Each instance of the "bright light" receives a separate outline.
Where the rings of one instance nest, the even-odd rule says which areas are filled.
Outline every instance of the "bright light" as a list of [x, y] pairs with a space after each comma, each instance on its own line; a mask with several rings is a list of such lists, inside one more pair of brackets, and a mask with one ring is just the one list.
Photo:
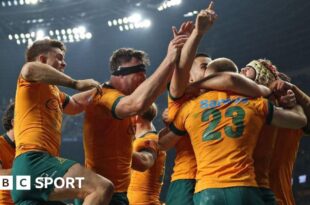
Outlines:
[[81, 33], [80, 35], [80, 39], [83, 39], [81, 40], [85, 39], [85, 33]]
[[301, 184], [302, 183], [306, 183], [307, 177], [307, 175], [301, 175], [297, 178], [299, 178], [299, 183]]
[[92, 38], [92, 33], [88, 31], [87, 30], [84, 26], [78, 26], [80, 27], [51, 30], [49, 30], [46, 35], [44, 31], [45, 30], [38, 30], [35, 32], [27, 33], [13, 34], [9, 34], [7, 39], [11, 40], [15, 39], [16, 43], [23, 44], [21, 43], [27, 44], [27, 41], [29, 45], [30, 40], [32, 41], [46, 39], [55, 38], [60, 41], [72, 43], [90, 39]]
[[143, 27], [148, 28], [151, 26], [151, 21], [147, 19], [143, 21]]
[[171, 7], [180, 5], [182, 2], [182, 0], [166, 0], [168, 1], [164, 1], [157, 9], [158, 11], [162, 11]]
[[131, 22], [135, 23], [141, 21], [142, 18], [140, 14], [134, 13], [136, 14], [131, 15], [128, 19], [129, 22]]
[[36, 40], [42, 40], [43, 39], [45, 34], [43, 30], [38, 30], [36, 33]]
[[30, 0], [30, 3], [33, 4], [37, 4], [38, 2], [38, 0]]
[[81, 34], [86, 32], [86, 28], [83, 26], [79, 26], [78, 28], [78, 32]]
[[134, 30], [137, 29], [143, 29], [147, 28], [151, 26], [151, 21], [148, 19], [146, 19], [138, 13], [135, 13], [128, 17], [125, 17], [112, 20], [109, 20], [108, 23], [109, 27], [117, 26], [120, 31]]
[[194, 11], [189, 12], [183, 15], [185, 17], [191, 17], [198, 14], [198, 11], [194, 10]]
[[85, 36], [87, 40], [88, 39], [91, 39], [92, 37], [92, 33], [88, 32], [87, 32]]

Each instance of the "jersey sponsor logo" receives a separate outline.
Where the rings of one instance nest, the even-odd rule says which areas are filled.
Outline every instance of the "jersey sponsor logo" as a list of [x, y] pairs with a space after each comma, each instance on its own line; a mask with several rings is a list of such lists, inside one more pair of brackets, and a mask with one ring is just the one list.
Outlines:
[[234, 104], [241, 104], [239, 103], [247, 104], [249, 100], [248, 98], [243, 97], [239, 97], [235, 99], [226, 98], [228, 99], [211, 100], [204, 100], [200, 101], [200, 107], [204, 109], [209, 108], [220, 107], [220, 106], [233, 103]]

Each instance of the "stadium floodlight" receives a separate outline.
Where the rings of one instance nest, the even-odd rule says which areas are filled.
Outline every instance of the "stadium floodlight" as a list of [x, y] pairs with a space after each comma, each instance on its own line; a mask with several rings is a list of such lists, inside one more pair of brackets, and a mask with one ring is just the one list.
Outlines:
[[162, 2], [157, 8], [158, 11], [162, 11], [168, 9], [168, 8], [180, 5], [182, 2], [182, 0], [166, 0]]
[[141, 21], [142, 18], [140, 14], [136, 13], [128, 17], [128, 21], [132, 23], [136, 23]]
[[119, 27], [117, 28], [121, 31], [136, 30], [134, 29], [149, 28], [151, 25], [151, 21], [148, 19], [144, 19], [141, 14], [137, 13], [135, 13], [131, 15], [130, 16], [116, 19], [110, 20], [108, 22], [108, 26], [111, 27]]
[[38, 30], [36, 33], [36, 40], [40, 40], [44, 39], [45, 34], [43, 30]]
[[299, 178], [299, 182], [300, 184], [305, 183], [306, 183], [307, 179], [307, 175], [301, 175], [297, 178]]
[[186, 17], [191, 17], [198, 14], [198, 11], [194, 10], [196, 11], [192, 11], [187, 13], [182, 16]]
[[31, 5], [35, 5], [39, 3], [41, 3], [44, 1], [42, 0], [10, 0], [6, 1], [2, 0], [1, 5], [3, 7], [10, 6], [8, 7], [14, 6], [18, 6]]
[[85, 26], [77, 26], [79, 27], [69, 28], [65, 28], [53, 30], [49, 30], [47, 35], [46, 36], [44, 30], [41, 29], [36, 31], [37, 32], [32, 31], [31, 33], [11, 34], [8, 35], [8, 39], [11, 40], [15, 40], [18, 45], [28, 43], [28, 45], [34, 41], [43, 39], [48, 38], [54, 38], [58, 40], [62, 41], [66, 43], [70, 43], [79, 42], [83, 40], [88, 40], [92, 38], [92, 33], [86, 30]]

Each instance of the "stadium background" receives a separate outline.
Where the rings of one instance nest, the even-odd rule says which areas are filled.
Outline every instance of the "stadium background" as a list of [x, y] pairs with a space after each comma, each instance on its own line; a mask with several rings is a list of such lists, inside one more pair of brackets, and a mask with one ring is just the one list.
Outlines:
[[[17, 78], [24, 60], [24, 51], [27, 44], [17, 44], [14, 35], [42, 29], [48, 34], [49, 30], [72, 28], [82, 24], [92, 35], [91, 39], [67, 44], [68, 52], [66, 56], [67, 67], [65, 72], [76, 79], [93, 78], [102, 82], [107, 81], [109, 77], [108, 61], [112, 51], [120, 47], [131, 47], [144, 50], [150, 55], [151, 65], [146, 73], [151, 74], [160, 63], [166, 53], [168, 43], [172, 36], [171, 31], [171, 25], [179, 26], [184, 20], [194, 20], [196, 16], [184, 17], [188, 12], [197, 11], [207, 6], [209, 2], [200, 0], [183, 0], [181, 4], [161, 11], [156, 8], [164, 1], [158, 0], [41, 0], [35, 5], [15, 5], [16, 0], [0, 0], [0, 116], [10, 100], [14, 98]], [[273, 61], [281, 71], [292, 77], [293, 81], [308, 94], [310, 90], [310, 1], [306, 0], [263, 0], [257, 1], [225, 0], [215, 2], [215, 9], [220, 17], [200, 45], [199, 51], [206, 52], [214, 58], [223, 56], [228, 57], [235, 61], [240, 68], [252, 59], [257, 58], [267, 58]], [[310, 140], [306, 138], [302, 139], [294, 171], [293, 185], [297, 204], [310, 204]], [[64, 116], [63, 131], [62, 156], [83, 163], [82, 129], [83, 114], [72, 117]], [[144, 29], [126, 30], [120, 31], [118, 26], [109, 26], [108, 21], [129, 16], [136, 11], [151, 21], [151, 26]], [[166, 164], [165, 184], [161, 193], [164, 200], [173, 164], [174, 152], [170, 150]], [[167, 105], [166, 93], [157, 99], [160, 114]], [[163, 124], [159, 115], [154, 124], [158, 129], [162, 128]], [[68, 94], [73, 94], [74, 90], [64, 89]], [[13, 35], [13, 40], [9, 40], [9, 35]], [[0, 131], [4, 132], [1, 126]]]

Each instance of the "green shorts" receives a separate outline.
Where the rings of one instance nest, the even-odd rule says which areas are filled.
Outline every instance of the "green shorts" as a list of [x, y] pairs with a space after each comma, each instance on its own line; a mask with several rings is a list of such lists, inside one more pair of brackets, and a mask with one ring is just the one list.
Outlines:
[[127, 192], [121, 192], [117, 193], [114, 193], [110, 202], [109, 205], [129, 205], [129, 202], [127, 196]]
[[259, 188], [253, 187], [231, 187], [227, 188], [214, 188], [206, 189], [195, 194], [194, 197], [194, 204], [197, 205], [252, 205], [264, 205], [261, 194]]
[[181, 180], [177, 180], [170, 183], [169, 188], [167, 193], [166, 202], [167, 205], [192, 205], [194, 204], [193, 197], [195, 188], [196, 180], [194, 179], [179, 179]]
[[21, 175], [26, 176], [30, 176], [31, 178], [30, 190], [16, 190], [16, 186], [14, 186], [11, 192], [12, 199], [16, 205], [36, 204], [35, 202], [41, 203], [47, 201], [49, 195], [54, 189], [53, 183], [46, 188], [39, 189], [35, 187], [35, 179], [38, 177], [50, 177], [54, 179], [58, 177], [63, 177], [70, 167], [72, 167], [76, 162], [74, 161], [52, 156], [45, 152], [28, 152], [19, 156], [14, 160], [12, 170], [14, 185], [16, 185], [16, 176], [20, 176]]
[[262, 194], [262, 198], [265, 204], [266, 205], [276, 205], [277, 203], [276, 204], [276, 199], [274, 194], [271, 189], [264, 188], [260, 188], [261, 194]]

